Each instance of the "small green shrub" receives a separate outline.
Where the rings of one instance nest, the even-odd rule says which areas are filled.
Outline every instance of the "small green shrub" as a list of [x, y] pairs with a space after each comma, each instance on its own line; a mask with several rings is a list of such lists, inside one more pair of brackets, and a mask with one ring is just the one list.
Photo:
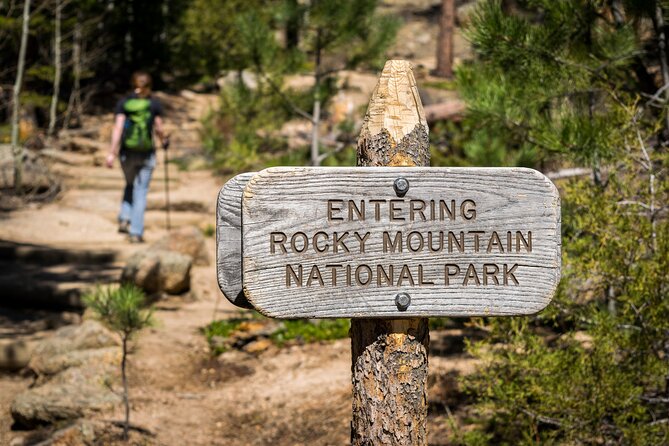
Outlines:
[[207, 237], [213, 237], [215, 234], [216, 229], [214, 225], [210, 224], [207, 224], [202, 230], [204, 236]]
[[237, 330], [242, 323], [251, 319], [249, 318], [234, 318], [232, 319], [226, 319], [214, 321], [202, 329], [202, 331], [206, 338], [209, 345], [211, 354], [215, 356], [219, 355], [227, 351], [227, 347], [216, 342], [215, 343], [215, 338], [228, 338], [231, 334]]
[[125, 414], [123, 438], [127, 440], [129, 427], [130, 406], [129, 401], [126, 369], [128, 348], [128, 342], [132, 336], [144, 328], [153, 325], [152, 310], [145, 308], [146, 296], [141, 289], [131, 284], [125, 284], [119, 287], [114, 286], [98, 287], [92, 292], [85, 295], [83, 300], [86, 306], [91, 309], [99, 320], [110, 329], [119, 334], [122, 342], [122, 355], [121, 370], [123, 390], [123, 400], [125, 408]]
[[[309, 343], [334, 340], [348, 337], [350, 323], [349, 319], [315, 320], [286, 320], [281, 322], [280, 326], [270, 337], [274, 344], [280, 347], [291, 341]], [[201, 330], [208, 342], [212, 355], [218, 355], [228, 350], [228, 345], [221, 344], [220, 338], [231, 338], [243, 323], [255, 320], [263, 320], [265, 317], [255, 312], [240, 312], [239, 317], [214, 321]]]
[[293, 340], [298, 340], [307, 343], [340, 339], [348, 337], [350, 322], [348, 319], [327, 319], [314, 322], [307, 320], [287, 320], [283, 322], [282, 328], [272, 334], [271, 338], [277, 345], [282, 346], [287, 342]]

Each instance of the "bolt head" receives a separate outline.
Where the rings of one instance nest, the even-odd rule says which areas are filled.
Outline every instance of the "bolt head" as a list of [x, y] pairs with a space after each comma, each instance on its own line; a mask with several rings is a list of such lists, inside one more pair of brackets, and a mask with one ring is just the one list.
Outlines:
[[411, 302], [411, 299], [409, 294], [405, 293], [398, 293], [395, 297], [395, 301], [397, 308], [401, 311], [405, 311], [409, 306]]
[[398, 177], [394, 182], [394, 189], [397, 195], [401, 197], [405, 195], [408, 192], [409, 188], [409, 183], [407, 179], [403, 177]]

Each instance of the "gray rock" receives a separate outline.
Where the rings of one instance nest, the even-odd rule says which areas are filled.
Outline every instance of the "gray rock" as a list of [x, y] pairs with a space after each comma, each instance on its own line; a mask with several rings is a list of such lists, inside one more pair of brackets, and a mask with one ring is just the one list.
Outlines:
[[118, 346], [110, 347], [95, 349], [77, 350], [51, 356], [47, 357], [40, 357], [40, 359], [31, 362], [31, 369], [39, 375], [45, 376], [54, 375], [62, 371], [71, 367], [77, 367], [91, 363], [116, 365], [120, 364], [122, 352]]
[[17, 371], [27, 366], [31, 357], [33, 347], [29, 344], [22, 340], [13, 341], [0, 345], [0, 370], [12, 372]]
[[151, 249], [157, 250], [174, 251], [191, 257], [195, 265], [209, 265], [209, 256], [206, 247], [206, 242], [201, 230], [193, 226], [189, 226], [178, 229], [171, 232], [167, 235], [151, 246]]
[[132, 283], [150, 293], [154, 293], [163, 291], [169, 294], [180, 294], [186, 292], [190, 289], [190, 272], [192, 264], [192, 257], [177, 252], [150, 248], [149, 249], [137, 252], [130, 258], [123, 270], [121, 280]]
[[[118, 337], [100, 323], [94, 320], [86, 320], [80, 325], [73, 325], [60, 328], [50, 337], [36, 345], [29, 363], [28, 367], [39, 374], [48, 374], [55, 373], [70, 365], [80, 364], [79, 359], [88, 353], [68, 357], [68, 353], [84, 350], [102, 349], [106, 347], [118, 347], [119, 343]], [[61, 364], [62, 368], [55, 365]]]
[[49, 438], [34, 445], [35, 446], [86, 446], [95, 444], [96, 434], [95, 429], [95, 425], [91, 422], [85, 420], [81, 420], [68, 426], [55, 431]]
[[80, 418], [92, 413], [110, 409], [121, 402], [121, 398], [110, 390], [104, 383], [112, 378], [109, 366], [103, 364], [93, 365], [89, 364], [81, 367], [70, 368], [60, 373], [47, 383], [39, 387], [32, 388], [18, 395], [14, 400], [10, 409], [12, 417], [19, 426], [32, 427], [42, 424]]

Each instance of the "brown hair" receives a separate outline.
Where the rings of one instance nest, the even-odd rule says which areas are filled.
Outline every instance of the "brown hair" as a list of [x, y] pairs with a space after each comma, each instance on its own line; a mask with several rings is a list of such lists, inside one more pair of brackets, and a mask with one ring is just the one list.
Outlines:
[[131, 86], [135, 91], [140, 90], [141, 93], [146, 95], [150, 94], [152, 86], [152, 78], [147, 72], [143, 71], [137, 71], [132, 74], [131, 80]]

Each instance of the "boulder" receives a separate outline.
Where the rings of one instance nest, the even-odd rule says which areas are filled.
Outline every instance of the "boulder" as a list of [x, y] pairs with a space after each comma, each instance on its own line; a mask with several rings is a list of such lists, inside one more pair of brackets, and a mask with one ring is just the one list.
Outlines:
[[60, 145], [62, 150], [71, 151], [89, 154], [93, 154], [97, 152], [105, 151], [108, 147], [108, 143], [99, 141], [98, 140], [81, 136], [71, 136], [69, 137], [62, 137], [60, 140]]
[[2, 344], [0, 344], [0, 371], [7, 371], [12, 372], [17, 371], [27, 366], [30, 360], [32, 351], [32, 346], [23, 340], [17, 340]]
[[104, 384], [112, 378], [111, 368], [107, 365], [90, 363], [81, 367], [70, 368], [60, 373], [42, 386], [32, 388], [19, 394], [14, 400], [10, 409], [13, 419], [19, 426], [30, 427], [66, 420], [76, 419], [100, 411], [111, 409], [121, 402], [121, 397], [113, 392]]
[[115, 365], [120, 364], [122, 354], [121, 350], [118, 346], [94, 349], [78, 350], [68, 352], [48, 357], [41, 357], [37, 360], [31, 361], [31, 369], [39, 375], [45, 376], [54, 375], [68, 368], [82, 366], [91, 363]]
[[80, 420], [63, 428], [57, 430], [47, 439], [33, 446], [87, 446], [95, 444], [96, 436], [96, 427], [94, 423], [86, 420]]
[[132, 283], [150, 293], [164, 292], [170, 294], [180, 294], [186, 292], [190, 289], [190, 272], [192, 264], [192, 257], [173, 251], [157, 249], [151, 248], [135, 253], [128, 261], [122, 272], [121, 281]]
[[72, 365], [77, 365], [83, 363], [83, 359], [88, 353], [83, 353], [76, 355], [67, 355], [73, 352], [101, 349], [112, 346], [117, 351], [119, 343], [118, 337], [100, 323], [94, 320], [86, 320], [80, 325], [73, 325], [60, 328], [50, 337], [36, 345], [28, 367], [39, 375], [44, 374], [49, 375], [57, 372]]
[[195, 265], [209, 265], [209, 257], [206, 246], [206, 242], [201, 230], [193, 226], [189, 226], [178, 229], [170, 233], [151, 246], [152, 249], [159, 250], [174, 251], [191, 257]]

